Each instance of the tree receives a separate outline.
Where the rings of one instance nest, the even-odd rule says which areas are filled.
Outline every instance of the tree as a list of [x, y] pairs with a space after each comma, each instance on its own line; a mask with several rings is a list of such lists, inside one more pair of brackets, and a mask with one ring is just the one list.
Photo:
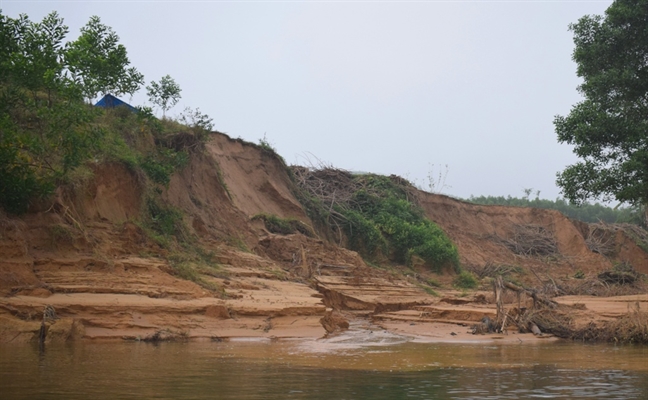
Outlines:
[[0, 80], [10, 86], [17, 86], [32, 92], [32, 101], [37, 102], [44, 98], [37, 93], [42, 92], [47, 94], [46, 99], [51, 106], [53, 96], [64, 85], [63, 72], [64, 68], [63, 61], [64, 46], [63, 41], [68, 31], [68, 27], [63, 24], [63, 20], [56, 12], [52, 12], [39, 23], [30, 21], [26, 15], [20, 15], [18, 19], [13, 19], [0, 15], [0, 61]]
[[103, 134], [99, 128], [91, 124], [97, 110], [84, 104], [79, 86], [65, 77], [64, 53], [65, 49], [63, 42], [68, 30], [57, 13], [51, 13], [40, 22], [31, 22], [25, 14], [13, 19], [0, 14], [0, 207], [11, 213], [25, 212], [32, 198], [48, 195], [66, 174], [93, 155]]
[[144, 83], [143, 75], [134, 68], [128, 68], [130, 62], [128, 58], [126, 49], [123, 45], [118, 43], [119, 37], [111, 28], [101, 23], [99, 16], [92, 16], [90, 20], [81, 30], [81, 34], [77, 40], [67, 45], [65, 56], [67, 65], [73, 80], [81, 84], [85, 97], [91, 100], [99, 94], [111, 93], [115, 95], [135, 93]]
[[158, 106], [163, 110], [163, 119], [167, 110], [168, 110], [177, 104], [181, 97], [180, 93], [181, 89], [177, 83], [168, 74], [160, 79], [159, 83], [152, 80], [150, 86], [146, 87], [150, 102]]
[[554, 122], [559, 142], [574, 145], [574, 153], [583, 160], [558, 173], [557, 182], [567, 199], [578, 204], [590, 198], [600, 198], [644, 206], [648, 205], [648, 0], [616, 0], [605, 12], [605, 17], [597, 15], [583, 17], [575, 24], [569, 25], [574, 34], [575, 49], [572, 58], [578, 64], [577, 75], [584, 79], [578, 90], [584, 95], [584, 100], [574, 106], [566, 117], [556, 116]]

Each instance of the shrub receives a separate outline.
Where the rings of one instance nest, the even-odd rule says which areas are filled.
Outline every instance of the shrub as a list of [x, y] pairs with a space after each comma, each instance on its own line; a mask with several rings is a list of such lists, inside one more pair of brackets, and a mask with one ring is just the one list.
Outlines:
[[194, 110], [187, 106], [184, 111], [178, 118], [178, 122], [179, 122], [189, 127], [196, 136], [200, 138], [201, 141], [204, 141], [208, 135], [213, 129], [213, 119], [208, 115], [201, 112], [198, 107]]
[[161, 185], [168, 186], [172, 174], [176, 171], [184, 167], [188, 162], [189, 158], [186, 152], [180, 151], [178, 152], [171, 149], [159, 148], [156, 152], [145, 157], [143, 159], [140, 163], [141, 168], [145, 171], [148, 177], [154, 182]]
[[181, 239], [186, 238], [186, 229], [184, 225], [182, 213], [175, 208], [164, 205], [157, 199], [150, 197], [147, 200], [147, 208], [150, 228], [159, 234], [166, 236], [175, 236]]
[[382, 254], [388, 253], [389, 249], [389, 244], [376, 223], [359, 212], [354, 210], [347, 210], [342, 212], [346, 219], [344, 226], [349, 240], [349, 246], [353, 249], [358, 251], [362, 254], [371, 258], [375, 258]]
[[455, 278], [453, 283], [455, 287], [462, 289], [473, 289], [478, 286], [478, 282], [474, 275], [467, 271], [461, 271]]
[[458, 267], [458, 254], [455, 246], [438, 226], [424, 217], [422, 210], [407, 200], [405, 191], [388, 177], [370, 175], [356, 179], [366, 179], [367, 189], [361, 189], [353, 194], [350, 209], [340, 211], [346, 218], [345, 228], [351, 247], [373, 258], [380, 253], [392, 255], [396, 261], [411, 264], [412, 256], [418, 256], [434, 269], [439, 271], [446, 266]]
[[286, 165], [285, 159], [280, 155], [279, 154], [274, 146], [267, 138], [265, 134], [264, 135], [264, 136], [261, 140], [260, 138], [258, 146], [262, 151], [262, 152], [269, 155], [274, 158], [278, 160], [284, 165]]

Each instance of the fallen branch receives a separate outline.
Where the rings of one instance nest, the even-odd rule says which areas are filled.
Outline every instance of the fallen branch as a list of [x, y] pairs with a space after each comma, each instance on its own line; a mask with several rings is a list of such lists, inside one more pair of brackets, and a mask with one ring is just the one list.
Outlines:
[[541, 295], [532, 290], [518, 286], [510, 282], [504, 282], [504, 287], [513, 291], [520, 293], [525, 293], [529, 295], [534, 301], [534, 303], [539, 303], [550, 308], [554, 309], [558, 307], [558, 303]]

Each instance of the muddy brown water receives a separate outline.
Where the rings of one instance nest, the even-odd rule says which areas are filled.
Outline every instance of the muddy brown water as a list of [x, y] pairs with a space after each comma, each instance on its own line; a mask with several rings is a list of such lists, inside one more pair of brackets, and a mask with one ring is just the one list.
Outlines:
[[164, 399], [499, 399], [551, 398], [556, 399], [648, 399], [648, 347], [600, 345], [561, 342], [530, 345], [496, 345], [483, 343], [449, 344], [415, 343], [386, 335], [361, 343], [353, 339], [274, 342], [245, 341], [153, 344], [138, 342], [103, 343], [74, 343], [48, 346], [42, 351], [31, 345], [0, 345], [0, 399], [130, 399], [135, 398]]

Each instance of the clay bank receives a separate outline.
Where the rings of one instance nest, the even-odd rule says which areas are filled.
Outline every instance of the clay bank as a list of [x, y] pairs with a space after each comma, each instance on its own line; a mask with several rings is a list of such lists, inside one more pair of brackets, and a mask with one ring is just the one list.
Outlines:
[[[258, 339], [267, 340], [332, 338], [349, 329], [367, 337], [380, 330], [416, 342], [490, 342], [529, 343], [574, 338], [581, 340], [648, 342], [648, 299], [645, 276], [648, 271], [645, 231], [619, 226], [594, 226], [568, 219], [558, 212], [538, 209], [478, 205], [420, 191], [399, 177], [371, 177], [361, 181], [343, 170], [290, 168], [272, 150], [213, 132], [199, 149], [190, 151], [188, 162], [171, 175], [168, 184], [154, 184], [137, 170], [115, 161], [89, 163], [89, 178], [60, 186], [52, 198], [32, 204], [26, 215], [0, 215], [0, 343], [51, 343], [70, 341], [108, 340], [159, 341]], [[380, 197], [376, 189], [387, 184], [397, 197], [388, 199], [394, 207], [411, 207], [449, 241], [443, 243], [449, 258], [436, 260], [424, 243], [409, 252], [379, 241], [373, 248], [366, 238], [354, 237], [350, 205]], [[170, 214], [174, 230], [164, 230]], [[377, 202], [376, 213], [385, 211]]]

